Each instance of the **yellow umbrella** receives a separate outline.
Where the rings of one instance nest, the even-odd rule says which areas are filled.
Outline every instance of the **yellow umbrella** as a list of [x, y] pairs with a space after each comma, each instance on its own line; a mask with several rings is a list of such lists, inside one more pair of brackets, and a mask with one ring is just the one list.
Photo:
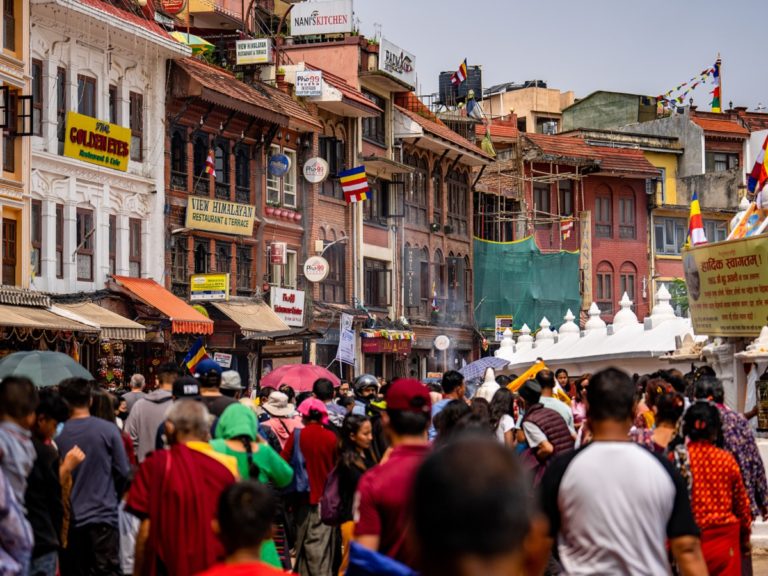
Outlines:
[[543, 361], [538, 361], [514, 380], [507, 385], [508, 389], [513, 392], [516, 392], [527, 380], [534, 379], [537, 373], [548, 368]]
[[212, 52], [215, 48], [215, 46], [206, 40], [196, 35], [183, 32], [175, 31], [170, 34], [175, 40], [188, 46], [192, 49], [193, 54], [205, 53]]

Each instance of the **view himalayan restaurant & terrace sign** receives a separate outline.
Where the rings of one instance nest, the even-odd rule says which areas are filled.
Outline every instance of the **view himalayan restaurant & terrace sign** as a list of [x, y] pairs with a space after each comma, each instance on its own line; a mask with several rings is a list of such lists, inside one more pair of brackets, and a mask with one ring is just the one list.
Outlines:
[[255, 206], [213, 199], [190, 196], [187, 205], [185, 226], [192, 229], [244, 236], [251, 236], [253, 231]]

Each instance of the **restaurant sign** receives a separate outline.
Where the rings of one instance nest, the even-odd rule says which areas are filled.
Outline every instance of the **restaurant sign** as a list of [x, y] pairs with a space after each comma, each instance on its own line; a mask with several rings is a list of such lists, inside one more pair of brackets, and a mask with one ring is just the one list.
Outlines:
[[272, 59], [272, 51], [271, 46], [272, 40], [269, 38], [259, 38], [257, 39], [238, 40], [236, 43], [236, 65], [264, 64], [271, 63]]
[[322, 71], [314, 70], [296, 71], [295, 88], [295, 96], [300, 97], [314, 97], [322, 95], [323, 80]]
[[379, 69], [396, 78], [409, 86], [415, 87], [416, 83], [415, 56], [383, 38], [381, 40], [379, 55]]
[[254, 206], [213, 199], [189, 196], [188, 201], [185, 226], [192, 229], [246, 236], [251, 236], [253, 231], [254, 217]]
[[768, 244], [764, 237], [752, 237], [693, 248], [683, 253], [683, 264], [691, 317], [695, 333], [724, 337], [756, 337], [768, 320]]
[[392, 340], [381, 337], [379, 338], [361, 338], [361, 351], [365, 354], [407, 354], [411, 352], [413, 340], [409, 339]]
[[288, 326], [295, 327], [302, 327], [304, 323], [304, 307], [305, 295], [304, 291], [281, 288], [272, 288], [270, 292], [271, 296], [271, 305], [274, 311]]
[[68, 110], [66, 118], [66, 126], [64, 148], [64, 156], [116, 170], [127, 171], [130, 153], [131, 129], [73, 112]]
[[316, 2], [305, 2], [294, 4], [290, 13], [291, 31], [291, 36], [330, 34], [352, 32], [353, 20], [353, 13], [352, 0], [331, 0]]
[[195, 274], [191, 276], [190, 283], [190, 301], [225, 301], [229, 299], [230, 279], [230, 274], [226, 273], [219, 273], [215, 274]]

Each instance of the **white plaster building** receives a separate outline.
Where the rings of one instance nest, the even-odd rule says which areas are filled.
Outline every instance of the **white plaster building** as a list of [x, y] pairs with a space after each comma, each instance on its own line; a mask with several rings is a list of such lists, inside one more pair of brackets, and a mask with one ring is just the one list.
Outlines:
[[[110, 274], [151, 278], [163, 284], [165, 240], [164, 222], [165, 180], [164, 118], [168, 60], [188, 56], [191, 50], [173, 40], [166, 31], [137, 8], [133, 14], [101, 0], [32, 0], [31, 74], [40, 96], [35, 99], [36, 116], [32, 141], [31, 210], [33, 288], [56, 293], [88, 292], [101, 289]], [[64, 141], [72, 136], [65, 112], [69, 111], [130, 128], [130, 158], [126, 172], [63, 155]]]

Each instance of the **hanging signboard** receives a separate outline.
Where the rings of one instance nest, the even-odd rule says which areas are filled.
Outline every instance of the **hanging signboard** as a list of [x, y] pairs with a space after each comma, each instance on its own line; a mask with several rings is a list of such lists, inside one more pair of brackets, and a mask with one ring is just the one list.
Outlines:
[[383, 38], [382, 37], [380, 47], [378, 65], [380, 70], [398, 79], [409, 86], [415, 87], [417, 82], [415, 66], [415, 56]]
[[340, 324], [340, 331], [339, 344], [337, 349], [336, 360], [348, 364], [355, 365], [355, 333], [352, 328], [353, 320], [353, 316], [342, 312]]
[[271, 305], [274, 311], [288, 326], [295, 327], [302, 327], [304, 323], [304, 305], [305, 295], [304, 291], [281, 288], [274, 288], [270, 291], [271, 295]]
[[421, 250], [418, 248], [407, 247], [404, 254], [405, 304], [406, 307], [417, 308], [421, 306], [421, 301], [422, 297], [421, 290]]
[[683, 252], [683, 266], [690, 313], [695, 333], [724, 337], [757, 337], [768, 320], [768, 243], [763, 236], [699, 246]]
[[591, 227], [591, 212], [587, 211], [579, 212], [579, 250], [581, 281], [581, 293], [583, 306], [587, 306], [593, 301], [592, 278], [592, 250]]
[[501, 315], [499, 316], [495, 316], [495, 341], [499, 342], [499, 341], [503, 340], [504, 332], [508, 327], [511, 331], [513, 328], [513, 315]]
[[329, 273], [329, 264], [327, 260], [320, 256], [312, 256], [306, 260], [303, 270], [305, 278], [309, 281], [314, 283], [321, 282], [326, 279]]
[[78, 160], [121, 171], [127, 171], [129, 161], [131, 138], [131, 129], [103, 121], [68, 110], [66, 118], [65, 141], [63, 155]]
[[186, 6], [186, 0], [161, 0], [161, 7], [164, 12], [172, 16], [178, 14], [184, 10]]
[[305, 2], [294, 4], [290, 13], [291, 31], [292, 36], [328, 34], [352, 32], [353, 28], [353, 13], [352, 0], [331, 0], [316, 2]]
[[260, 38], [258, 39], [237, 40], [236, 45], [236, 65], [262, 64], [272, 63], [272, 40], [269, 38]]
[[234, 235], [251, 236], [253, 231], [255, 206], [220, 200], [190, 196], [187, 205], [185, 226], [191, 229], [225, 233]]
[[277, 154], [270, 156], [268, 162], [268, 170], [271, 175], [277, 177], [282, 177], [290, 171], [291, 164], [291, 160], [286, 154]]
[[310, 183], [317, 184], [322, 182], [329, 176], [329, 166], [327, 161], [319, 157], [312, 157], [304, 164], [303, 171], [304, 178]]
[[270, 245], [269, 255], [270, 253], [270, 264], [277, 265], [285, 265], [287, 262], [287, 242], [272, 242]]
[[193, 274], [190, 280], [190, 301], [224, 301], [229, 300], [230, 274]]
[[231, 368], [233, 356], [232, 354], [225, 353], [219, 352], [215, 352], [213, 358], [215, 362], [219, 364], [223, 368]]
[[308, 97], [321, 96], [323, 82], [322, 71], [312, 70], [306, 70], [302, 71], [297, 71], [295, 81], [295, 95], [298, 97]]

